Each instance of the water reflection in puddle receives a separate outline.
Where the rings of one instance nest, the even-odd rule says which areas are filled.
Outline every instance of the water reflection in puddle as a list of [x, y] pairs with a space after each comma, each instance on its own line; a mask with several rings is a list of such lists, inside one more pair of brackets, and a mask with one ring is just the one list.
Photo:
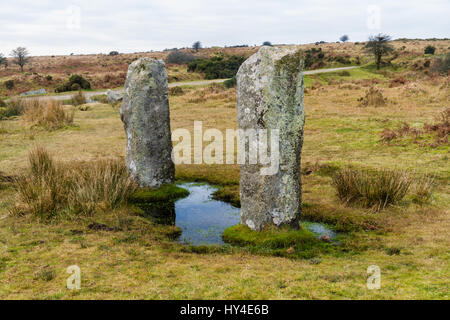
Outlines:
[[186, 243], [190, 243], [195, 245], [210, 244], [223, 245], [222, 235], [226, 228], [236, 225], [240, 222], [240, 209], [234, 207], [230, 204], [212, 199], [212, 195], [217, 189], [208, 185], [202, 185], [191, 183], [178, 185], [191, 193], [188, 197], [180, 200], [175, 203], [176, 219], [176, 226], [180, 227], [183, 232], [180, 241]]
[[[182, 229], [182, 234], [178, 242], [196, 245], [225, 245], [222, 236], [225, 229], [240, 223], [240, 209], [221, 201], [212, 199], [212, 195], [218, 189], [206, 184], [190, 183], [178, 184], [178, 186], [189, 191], [190, 195], [183, 199], [176, 201], [174, 205], [160, 207], [153, 205], [143, 208], [149, 216], [152, 216], [158, 223], [175, 225]], [[316, 223], [305, 222], [301, 224], [307, 229], [314, 233], [318, 238], [328, 235], [331, 239], [335, 239], [337, 235], [336, 233], [322, 224]]]

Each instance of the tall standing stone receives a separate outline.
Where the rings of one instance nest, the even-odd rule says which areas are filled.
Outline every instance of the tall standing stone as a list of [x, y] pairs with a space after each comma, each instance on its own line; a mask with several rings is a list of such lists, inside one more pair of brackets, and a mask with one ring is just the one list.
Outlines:
[[174, 182], [175, 168], [172, 159], [172, 146], [170, 124], [170, 116], [168, 94], [168, 82], [166, 68], [164, 61], [142, 58], [129, 65], [122, 106], [120, 111], [121, 118], [124, 123], [127, 139], [127, 166], [131, 174], [141, 187], [157, 188], [162, 185]]
[[279, 130], [280, 166], [277, 174], [265, 176], [261, 175], [262, 164], [249, 164], [241, 165], [241, 222], [253, 230], [261, 231], [265, 226], [273, 225], [278, 226], [288, 225], [299, 229], [302, 210], [301, 170], [301, 153], [303, 142], [303, 130], [305, 122], [305, 117], [303, 101], [304, 91], [303, 56], [301, 52], [289, 47], [281, 48], [267, 47], [262, 48], [242, 65], [237, 75], [238, 87], [238, 125], [241, 130], [256, 129]]

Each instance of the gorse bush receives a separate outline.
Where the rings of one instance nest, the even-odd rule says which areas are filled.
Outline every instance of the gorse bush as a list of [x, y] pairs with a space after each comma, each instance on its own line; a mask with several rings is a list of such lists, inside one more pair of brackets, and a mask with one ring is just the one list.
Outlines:
[[360, 169], [346, 168], [337, 171], [333, 178], [333, 185], [336, 189], [339, 199], [346, 204], [352, 203], [356, 203], [368, 208], [372, 208], [378, 211], [390, 205], [395, 204], [402, 200], [406, 195], [412, 184], [412, 175], [404, 171], [397, 170], [391, 171], [387, 170], [377, 171], [372, 171]]
[[199, 72], [204, 73], [207, 79], [220, 79], [231, 78], [235, 76], [243, 62], [246, 60], [244, 57], [219, 55], [208, 59], [198, 59], [188, 64], [188, 72]]
[[15, 84], [13, 80], [8, 80], [4, 82], [5, 87], [9, 90], [12, 90], [14, 88]]
[[56, 130], [73, 124], [74, 113], [70, 111], [65, 110], [60, 102], [52, 99], [27, 99], [22, 101], [24, 120], [34, 126], [40, 126], [48, 130]]
[[436, 50], [437, 49], [433, 46], [430, 45], [426, 47], [424, 51], [425, 54], [429, 54], [434, 55]]
[[196, 58], [194, 55], [182, 52], [183, 51], [176, 50], [174, 51], [173, 51], [167, 56], [166, 61], [167, 63], [172, 64], [187, 64], [195, 60]]
[[135, 191], [137, 187], [128, 174], [124, 162], [116, 159], [102, 160], [87, 163], [83, 162], [77, 163], [56, 163], [46, 150], [41, 147], [37, 147], [29, 153], [29, 172], [17, 179], [18, 201], [12, 211], [18, 215], [30, 214], [42, 220], [49, 220], [61, 216], [73, 217], [81, 215], [91, 215], [98, 209], [114, 209], [126, 202]]
[[84, 78], [80, 75], [72, 75], [66, 83], [60, 86], [55, 89], [55, 92], [58, 93], [70, 91], [75, 91], [83, 89], [85, 90], [89, 90], [91, 89], [91, 85], [89, 81]]

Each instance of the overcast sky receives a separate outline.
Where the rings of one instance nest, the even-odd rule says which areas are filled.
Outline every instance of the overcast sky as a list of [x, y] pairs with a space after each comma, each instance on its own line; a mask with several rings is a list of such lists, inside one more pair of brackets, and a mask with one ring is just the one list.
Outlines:
[[342, 0], [338, 1], [326, 0], [305, 1], [301, 0], [134, 0], [61, 0], [57, 1], [43, 0], [0, 0], [0, 53], [8, 54], [17, 46], [26, 46], [33, 55], [43, 55], [79, 53], [106, 53], [113, 50], [124, 52], [137, 52], [189, 46], [196, 40], [200, 40], [204, 46], [218, 46], [246, 44], [253, 45], [268, 41], [279, 44], [301, 44], [319, 41], [337, 41], [342, 34], [349, 34], [351, 41], [365, 41], [369, 35], [384, 32], [396, 38], [450, 38], [450, 0], [410, 0], [390, 1]]

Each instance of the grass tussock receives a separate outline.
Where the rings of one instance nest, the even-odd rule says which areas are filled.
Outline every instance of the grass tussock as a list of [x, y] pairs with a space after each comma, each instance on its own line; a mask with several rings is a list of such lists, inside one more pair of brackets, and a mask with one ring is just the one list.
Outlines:
[[24, 120], [29, 123], [33, 126], [39, 126], [44, 128], [48, 130], [56, 130], [73, 124], [74, 115], [74, 111], [68, 111], [64, 108], [60, 102], [52, 99], [28, 99], [23, 101], [24, 109]]
[[99, 95], [91, 96], [91, 100], [93, 100], [103, 104], [108, 104], [108, 99], [106, 94], [101, 94], [103, 95]]
[[423, 204], [431, 202], [434, 189], [436, 185], [436, 180], [434, 176], [422, 176], [413, 187], [413, 200], [414, 202], [419, 204]]
[[359, 99], [360, 104], [358, 105], [361, 107], [382, 107], [386, 105], [387, 104], [387, 100], [383, 95], [382, 90], [375, 87], [372, 87], [367, 91], [365, 96]]
[[398, 170], [392, 170], [372, 171], [361, 169], [345, 168], [337, 171], [333, 178], [333, 185], [336, 189], [339, 199], [346, 204], [356, 203], [368, 208], [372, 208], [376, 211], [382, 210], [388, 206], [400, 202], [407, 194], [413, 182], [412, 175], [404, 171]]
[[80, 91], [72, 96], [71, 103], [74, 106], [79, 106], [87, 103], [87, 100], [85, 96], [82, 92], [81, 89]]
[[176, 86], [177, 87], [173, 87], [168, 89], [169, 93], [169, 95], [174, 96], [181, 96], [185, 94], [185, 92], [182, 87]]
[[24, 106], [23, 101], [18, 98], [15, 98], [11, 99], [7, 102], [3, 102], [3, 104], [0, 103], [0, 120], [22, 115], [24, 111]]
[[123, 161], [114, 159], [102, 160], [86, 163], [70, 163], [66, 164], [55, 162], [46, 150], [41, 147], [37, 147], [29, 153], [29, 173], [17, 179], [18, 200], [13, 210], [14, 214], [31, 214], [42, 220], [48, 220], [63, 215], [69, 216], [90, 215], [99, 209], [114, 209], [125, 203], [136, 190], [136, 185], [129, 176]]

